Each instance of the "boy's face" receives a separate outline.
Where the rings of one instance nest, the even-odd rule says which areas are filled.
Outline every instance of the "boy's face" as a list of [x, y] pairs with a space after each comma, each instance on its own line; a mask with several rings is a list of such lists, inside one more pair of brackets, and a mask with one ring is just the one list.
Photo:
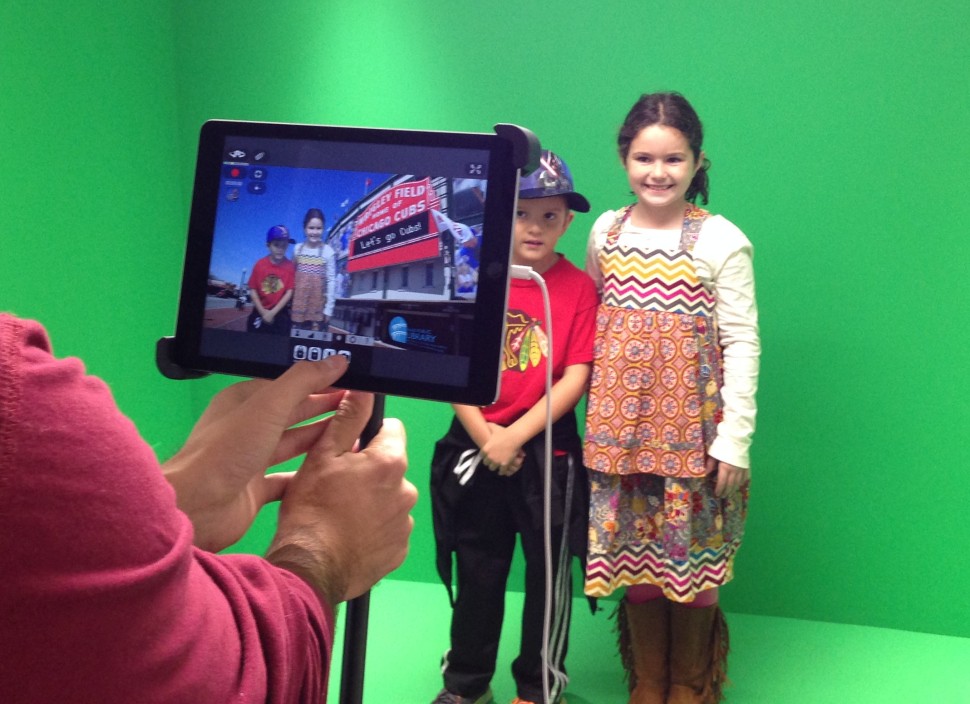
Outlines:
[[281, 239], [276, 239], [266, 244], [269, 250], [270, 260], [275, 264], [282, 262], [285, 258], [289, 243], [288, 239], [283, 238]]
[[513, 264], [532, 267], [537, 273], [542, 274], [552, 266], [557, 260], [555, 249], [557, 242], [567, 229], [573, 218], [573, 214], [562, 195], [531, 199], [519, 199], [517, 208], [511, 260]]

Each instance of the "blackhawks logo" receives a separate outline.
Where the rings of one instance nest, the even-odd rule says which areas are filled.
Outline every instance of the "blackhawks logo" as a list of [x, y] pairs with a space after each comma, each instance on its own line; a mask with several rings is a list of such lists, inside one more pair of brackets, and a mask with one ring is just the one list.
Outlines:
[[260, 288], [262, 293], [265, 295], [277, 293], [284, 288], [284, 284], [281, 278], [275, 274], [269, 274], [262, 280]]
[[523, 312], [510, 310], [507, 314], [506, 335], [504, 349], [503, 369], [517, 369], [521, 371], [527, 370], [529, 366], [537, 366], [544, 357], [548, 357], [548, 338], [540, 326], [540, 322], [533, 319]]

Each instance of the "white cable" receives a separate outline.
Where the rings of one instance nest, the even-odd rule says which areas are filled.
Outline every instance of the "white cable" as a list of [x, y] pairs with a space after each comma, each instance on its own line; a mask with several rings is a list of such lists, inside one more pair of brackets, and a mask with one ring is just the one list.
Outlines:
[[552, 391], [553, 339], [551, 305], [547, 287], [543, 277], [530, 267], [511, 264], [510, 273], [513, 278], [532, 280], [539, 286], [543, 296], [548, 352], [546, 363], [546, 421], [543, 478], [543, 525], [545, 568], [545, 589], [542, 648], [541, 652], [542, 668], [543, 698], [544, 704], [551, 704], [549, 677], [549, 651], [553, 585], [552, 568], [551, 519], [552, 432], [552, 414], [551, 395]]

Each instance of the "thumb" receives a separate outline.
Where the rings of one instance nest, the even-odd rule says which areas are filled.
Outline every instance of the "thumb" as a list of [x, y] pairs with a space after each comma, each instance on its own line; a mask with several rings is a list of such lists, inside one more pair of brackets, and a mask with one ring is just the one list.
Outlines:
[[296, 473], [294, 472], [276, 472], [264, 475], [261, 487], [261, 493], [262, 505], [282, 500], [286, 490]]
[[356, 391], [348, 391], [344, 396], [335, 413], [329, 420], [328, 427], [314, 449], [325, 456], [334, 457], [353, 450], [371, 415], [374, 405], [374, 399], [373, 394]]

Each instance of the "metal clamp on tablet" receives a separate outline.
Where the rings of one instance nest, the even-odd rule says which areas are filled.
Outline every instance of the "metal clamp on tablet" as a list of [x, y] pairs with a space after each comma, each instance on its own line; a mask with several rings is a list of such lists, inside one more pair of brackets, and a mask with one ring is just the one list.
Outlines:
[[161, 374], [169, 379], [176, 380], [183, 380], [203, 378], [209, 375], [209, 373], [192, 369], [188, 369], [175, 362], [172, 356], [174, 344], [174, 337], [167, 336], [159, 339], [156, 343], [155, 357], [156, 365]]

